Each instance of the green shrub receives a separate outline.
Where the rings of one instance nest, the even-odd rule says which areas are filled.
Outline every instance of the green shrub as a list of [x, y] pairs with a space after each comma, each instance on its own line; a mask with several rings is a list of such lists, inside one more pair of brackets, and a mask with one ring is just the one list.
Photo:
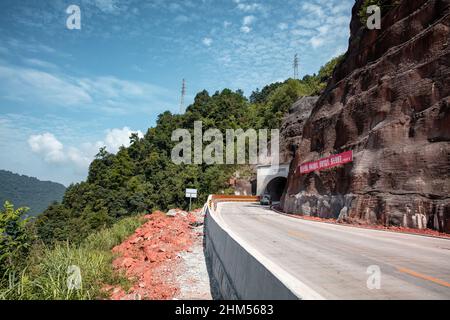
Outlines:
[[32, 241], [32, 238], [27, 229], [28, 219], [23, 219], [23, 217], [28, 210], [28, 208], [22, 208], [14, 209], [14, 205], [6, 201], [4, 204], [3, 210], [0, 210], [0, 274], [3, 274], [8, 271], [14, 272], [16, 268], [20, 268], [27, 254]]
[[[126, 285], [127, 281], [123, 275], [113, 271], [112, 263], [114, 256], [110, 250], [122, 242], [140, 226], [145, 220], [140, 216], [123, 219], [108, 229], [102, 230], [89, 236], [79, 245], [72, 245], [68, 243], [57, 244], [52, 248], [44, 246], [37, 246], [33, 248], [28, 261], [29, 267], [24, 269], [21, 273], [10, 272], [2, 279], [2, 289], [0, 289], [0, 299], [15, 299], [64, 300], [86, 300], [102, 298], [106, 298], [106, 294], [102, 290], [103, 285]], [[69, 266], [76, 266], [80, 269], [82, 280], [80, 289], [70, 289], [67, 283]]]
[[111, 227], [92, 234], [83, 241], [82, 245], [85, 249], [100, 250], [107, 251], [117, 245], [121, 243], [141, 225], [142, 225], [144, 218], [139, 216], [137, 217], [125, 218]]

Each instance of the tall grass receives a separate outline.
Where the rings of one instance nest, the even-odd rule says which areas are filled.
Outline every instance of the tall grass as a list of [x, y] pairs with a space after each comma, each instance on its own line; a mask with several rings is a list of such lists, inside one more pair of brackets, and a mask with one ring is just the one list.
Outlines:
[[[114, 271], [112, 267], [113, 256], [111, 249], [122, 242], [138, 228], [145, 220], [141, 217], [131, 217], [121, 220], [109, 229], [102, 230], [89, 236], [79, 245], [59, 244], [52, 248], [42, 247], [34, 248], [29, 258], [28, 266], [20, 273], [10, 273], [4, 277], [0, 290], [0, 299], [53, 300], [85, 300], [106, 298], [106, 293], [101, 289], [105, 285], [127, 284], [124, 276]], [[68, 271], [69, 266], [77, 266], [81, 272], [82, 281], [79, 289], [72, 289], [67, 285]]]

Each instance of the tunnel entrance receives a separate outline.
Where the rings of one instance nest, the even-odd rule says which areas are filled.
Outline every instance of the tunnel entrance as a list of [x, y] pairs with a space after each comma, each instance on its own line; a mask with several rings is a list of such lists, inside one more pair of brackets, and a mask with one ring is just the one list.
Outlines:
[[266, 188], [265, 193], [271, 196], [271, 200], [274, 202], [278, 202], [280, 201], [287, 184], [287, 178], [281, 177], [277, 177], [270, 181]]
[[256, 196], [257, 194], [257, 180], [255, 179], [251, 181], [251, 191], [253, 196]]

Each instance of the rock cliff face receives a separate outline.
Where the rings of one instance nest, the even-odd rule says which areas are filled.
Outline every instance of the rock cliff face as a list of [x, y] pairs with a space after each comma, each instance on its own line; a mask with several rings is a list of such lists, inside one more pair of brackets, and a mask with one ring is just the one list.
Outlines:
[[[285, 212], [345, 220], [354, 223], [391, 225], [415, 228], [431, 228], [450, 234], [450, 0], [411, 0], [394, 1], [383, 15], [381, 30], [369, 30], [362, 25], [357, 13], [363, 1], [358, 0], [354, 6], [349, 49], [343, 62], [337, 66], [332, 79], [314, 107], [300, 134], [295, 138], [298, 148], [291, 166], [287, 189], [282, 200], [282, 207]], [[354, 162], [338, 168], [302, 175], [294, 171], [301, 164], [348, 150], [354, 150]], [[294, 124], [286, 121], [284, 130], [297, 130]]]
[[296, 102], [290, 109], [288, 114], [284, 117], [281, 129], [280, 130], [280, 163], [288, 163], [292, 160], [293, 154], [299, 147], [299, 145], [302, 139], [304, 126], [311, 115], [312, 110], [317, 102], [319, 97], [303, 97]]

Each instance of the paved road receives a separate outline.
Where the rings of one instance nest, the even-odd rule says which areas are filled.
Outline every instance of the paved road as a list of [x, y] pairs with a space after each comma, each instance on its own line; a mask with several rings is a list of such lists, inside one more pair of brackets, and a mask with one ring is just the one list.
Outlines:
[[[248, 203], [224, 203], [219, 206], [218, 215], [225, 225], [259, 252], [314, 291], [326, 299], [450, 299], [450, 240], [373, 230], [369, 230], [297, 219], [277, 214], [262, 206]], [[370, 275], [366, 272], [370, 266], [378, 266], [381, 271], [381, 289], [369, 290], [367, 284]]]

